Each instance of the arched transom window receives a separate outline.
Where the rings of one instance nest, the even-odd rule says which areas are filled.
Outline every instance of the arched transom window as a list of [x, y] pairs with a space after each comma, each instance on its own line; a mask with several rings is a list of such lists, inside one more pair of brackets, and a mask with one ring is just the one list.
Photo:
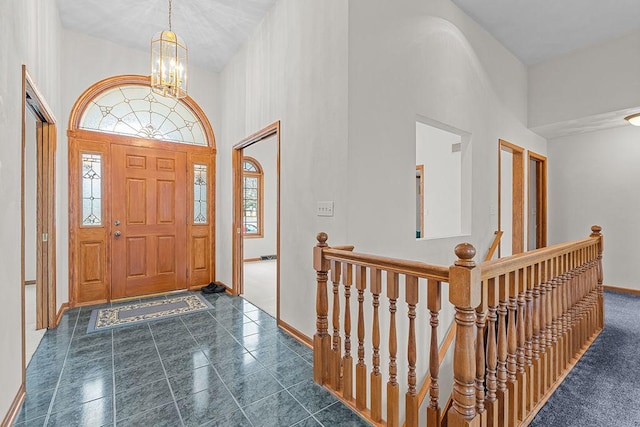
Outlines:
[[263, 170], [260, 164], [256, 159], [244, 156], [243, 161], [243, 233], [245, 237], [263, 237]]
[[206, 135], [202, 124], [192, 111], [179, 100], [153, 93], [149, 86], [130, 84], [120, 86], [107, 90], [91, 100], [80, 120], [80, 129], [91, 130], [182, 143], [207, 146]]

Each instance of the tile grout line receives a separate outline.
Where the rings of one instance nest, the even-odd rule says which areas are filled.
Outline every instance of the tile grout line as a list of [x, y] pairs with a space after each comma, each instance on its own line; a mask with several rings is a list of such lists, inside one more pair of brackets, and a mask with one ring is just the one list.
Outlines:
[[46, 416], [44, 421], [43, 426], [44, 427], [48, 424], [51, 413], [61, 380], [63, 374], [66, 366], [67, 362], [68, 355], [70, 350], [78, 323], [80, 314], [82, 310], [81, 308], [76, 317], [76, 318], [67, 349], [63, 362], [62, 368], [58, 377], [58, 380], [50, 401]]
[[150, 323], [147, 323], [147, 326], [151, 334], [152, 339], [162, 367], [165, 378], [164, 378], [169, 388], [171, 395], [173, 399], [174, 406], [178, 414], [181, 423], [183, 427], [185, 426], [183, 418], [178, 406], [176, 397], [172, 387], [165, 367], [154, 336]]
[[111, 329], [111, 337], [112, 359], [112, 403], [113, 419], [113, 423], [114, 427], [117, 426], [117, 422], [116, 417], [117, 417], [116, 410], [116, 397], [115, 374], [115, 354], [114, 333]]
[[[209, 364], [214, 370], [214, 371], [227, 391], [234, 401], [246, 419], [247, 419], [251, 426], [255, 426], [251, 420], [247, 415], [242, 407], [237, 400], [235, 396], [228, 387], [225, 381], [223, 380], [213, 362], [209, 358], [205, 353], [205, 356], [209, 362]], [[195, 337], [187, 325], [181, 317], [180, 318], [183, 324], [184, 325], [194, 341], [200, 345], [199, 341]], [[226, 330], [223, 325], [218, 322], [210, 311], [207, 311], [215, 322], [219, 323], [221, 327]]]

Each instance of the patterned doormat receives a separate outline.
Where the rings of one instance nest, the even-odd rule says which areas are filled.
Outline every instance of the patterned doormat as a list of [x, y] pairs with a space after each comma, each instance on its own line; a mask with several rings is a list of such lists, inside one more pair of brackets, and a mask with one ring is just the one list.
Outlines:
[[169, 298], [162, 300], [156, 300], [145, 302], [136, 302], [116, 307], [96, 309], [92, 310], [90, 319], [86, 333], [92, 333], [130, 325], [137, 324], [163, 319], [188, 313], [211, 309], [212, 305], [203, 297], [199, 294], [189, 295]]

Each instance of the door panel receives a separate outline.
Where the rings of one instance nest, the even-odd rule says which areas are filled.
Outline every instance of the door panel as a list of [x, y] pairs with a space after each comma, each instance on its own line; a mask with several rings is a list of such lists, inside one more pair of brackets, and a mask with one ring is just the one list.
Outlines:
[[124, 198], [114, 197], [112, 204], [112, 216], [114, 223], [112, 234], [112, 298], [119, 298], [186, 288], [187, 265], [186, 260], [186, 240], [186, 154], [158, 149], [134, 147], [112, 144], [111, 148], [112, 170], [112, 194], [126, 194]]

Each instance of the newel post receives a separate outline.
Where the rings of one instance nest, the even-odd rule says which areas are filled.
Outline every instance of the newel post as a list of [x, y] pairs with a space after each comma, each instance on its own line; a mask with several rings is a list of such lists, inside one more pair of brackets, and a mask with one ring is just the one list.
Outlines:
[[317, 236], [318, 244], [314, 247], [313, 254], [313, 264], [317, 274], [317, 287], [316, 304], [317, 320], [316, 325], [317, 329], [313, 340], [314, 362], [313, 376], [315, 382], [322, 385], [326, 382], [328, 375], [328, 360], [331, 336], [328, 333], [328, 298], [327, 291], [328, 271], [330, 267], [330, 263], [324, 256], [323, 250], [328, 247], [327, 243], [328, 235], [321, 231]]
[[476, 253], [475, 247], [468, 243], [463, 243], [456, 246], [455, 253], [458, 258], [454, 265], [450, 267], [449, 279], [450, 285], [449, 300], [455, 307], [456, 312], [455, 319], [457, 327], [454, 351], [454, 380], [452, 406], [447, 413], [449, 427], [466, 426], [480, 426], [480, 418], [476, 411], [475, 382], [476, 378], [475, 331], [476, 314], [475, 307], [481, 303], [481, 284], [480, 273], [473, 259]]
[[599, 239], [598, 244], [597, 271], [597, 283], [598, 307], [599, 311], [598, 316], [598, 325], [600, 328], [604, 327], [604, 308], [603, 285], [603, 274], [602, 257], [604, 246], [604, 238], [601, 232], [603, 227], [594, 224], [591, 228], [592, 233], [591, 233], [590, 237]]

